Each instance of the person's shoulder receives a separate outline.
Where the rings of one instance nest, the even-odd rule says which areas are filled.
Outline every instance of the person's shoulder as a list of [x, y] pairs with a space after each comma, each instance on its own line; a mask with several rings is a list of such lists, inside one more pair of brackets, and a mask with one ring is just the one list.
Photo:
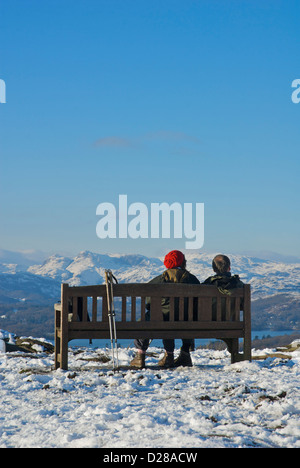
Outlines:
[[235, 287], [243, 287], [245, 283], [240, 279], [239, 275], [235, 274], [237, 275], [233, 275], [233, 277], [232, 277], [236, 283], [238, 285]]
[[213, 281], [215, 277], [215, 275], [213, 276], [211, 276], [205, 279], [201, 284], [205, 284], [208, 285], [212, 284]]
[[194, 284], [200, 284], [200, 282], [197, 277], [188, 271], [186, 269], [187, 276], [189, 283]]
[[151, 284], [158, 284], [163, 282], [163, 274], [161, 274], [151, 279], [148, 283]]

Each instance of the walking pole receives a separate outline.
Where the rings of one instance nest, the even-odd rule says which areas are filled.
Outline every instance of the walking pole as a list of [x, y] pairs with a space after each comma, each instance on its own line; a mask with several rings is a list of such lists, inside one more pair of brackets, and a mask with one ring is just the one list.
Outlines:
[[111, 290], [112, 310], [112, 315], [113, 329], [114, 343], [115, 341], [116, 356], [117, 368], [119, 367], [118, 356], [118, 349], [117, 336], [116, 325], [115, 314], [114, 303], [113, 286], [113, 282], [114, 280], [117, 284], [117, 281], [115, 277], [110, 270], [110, 280]]
[[108, 313], [110, 333], [111, 347], [112, 351], [113, 367], [113, 372], [115, 370], [114, 344], [116, 348], [117, 368], [118, 366], [118, 358], [117, 337], [116, 333], [115, 314], [113, 296], [113, 277], [117, 283], [117, 281], [110, 270], [105, 270], [105, 276], [107, 296], [108, 309]]
[[111, 346], [112, 354], [113, 366], [113, 370], [115, 370], [114, 350], [113, 338], [112, 327], [111, 318], [112, 320], [111, 313], [111, 298], [109, 286], [110, 275], [109, 274], [109, 270], [105, 270], [105, 274], [106, 290], [107, 294], [108, 314], [109, 324], [110, 334]]

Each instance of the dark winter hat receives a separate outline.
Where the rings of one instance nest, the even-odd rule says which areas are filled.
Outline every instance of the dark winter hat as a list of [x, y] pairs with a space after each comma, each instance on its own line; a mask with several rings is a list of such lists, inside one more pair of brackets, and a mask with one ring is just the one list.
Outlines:
[[165, 265], [167, 269], [173, 268], [180, 267], [184, 264], [185, 260], [185, 257], [183, 253], [177, 250], [173, 250], [166, 255], [164, 261], [164, 265]]

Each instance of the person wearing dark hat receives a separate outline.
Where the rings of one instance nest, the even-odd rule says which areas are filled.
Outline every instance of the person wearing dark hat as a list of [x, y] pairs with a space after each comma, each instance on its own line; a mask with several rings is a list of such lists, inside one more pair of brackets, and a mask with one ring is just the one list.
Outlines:
[[[200, 284], [199, 280], [196, 277], [186, 270], [186, 260], [184, 254], [180, 251], [174, 250], [165, 255], [164, 264], [167, 269], [160, 275], [152, 279], [149, 283], [155, 284], [170, 283], [179, 283]], [[162, 367], [192, 366], [192, 362], [190, 354], [190, 348], [193, 344], [193, 340], [187, 339], [182, 339], [182, 346], [178, 358], [174, 360], [175, 339], [164, 339], [163, 343], [165, 351], [163, 358], [157, 363]], [[132, 367], [143, 368], [145, 367], [145, 355], [149, 345], [149, 339], [135, 339], [135, 345], [137, 349], [137, 354], [130, 364]], [[164, 320], [168, 320], [170, 308], [169, 302], [169, 298], [163, 298], [162, 303], [162, 312]], [[150, 305], [149, 301], [146, 305], [147, 309], [147, 319], [150, 319]]]

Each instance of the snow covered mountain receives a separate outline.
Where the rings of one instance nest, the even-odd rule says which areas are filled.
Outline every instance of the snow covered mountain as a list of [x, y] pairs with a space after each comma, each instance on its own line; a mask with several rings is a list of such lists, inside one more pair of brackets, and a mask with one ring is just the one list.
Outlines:
[[[0, 257], [0, 302], [2, 297], [20, 299], [40, 293], [42, 297], [47, 297], [51, 298], [59, 296], [60, 282], [66, 282], [72, 285], [104, 284], [105, 269], [111, 269], [119, 282], [146, 282], [164, 270], [163, 258], [152, 258], [140, 255], [100, 254], [87, 251], [83, 251], [73, 258], [56, 254], [49, 257], [41, 264], [27, 265], [10, 262], [8, 255], [2, 263]], [[239, 274], [241, 279], [252, 286], [252, 295], [253, 299], [263, 298], [274, 295], [283, 294], [300, 297], [300, 263], [287, 263], [270, 261], [248, 256], [236, 255], [230, 255], [233, 274]], [[188, 270], [197, 276], [201, 282], [213, 274], [211, 266], [212, 259], [216, 253], [186, 252]]]

